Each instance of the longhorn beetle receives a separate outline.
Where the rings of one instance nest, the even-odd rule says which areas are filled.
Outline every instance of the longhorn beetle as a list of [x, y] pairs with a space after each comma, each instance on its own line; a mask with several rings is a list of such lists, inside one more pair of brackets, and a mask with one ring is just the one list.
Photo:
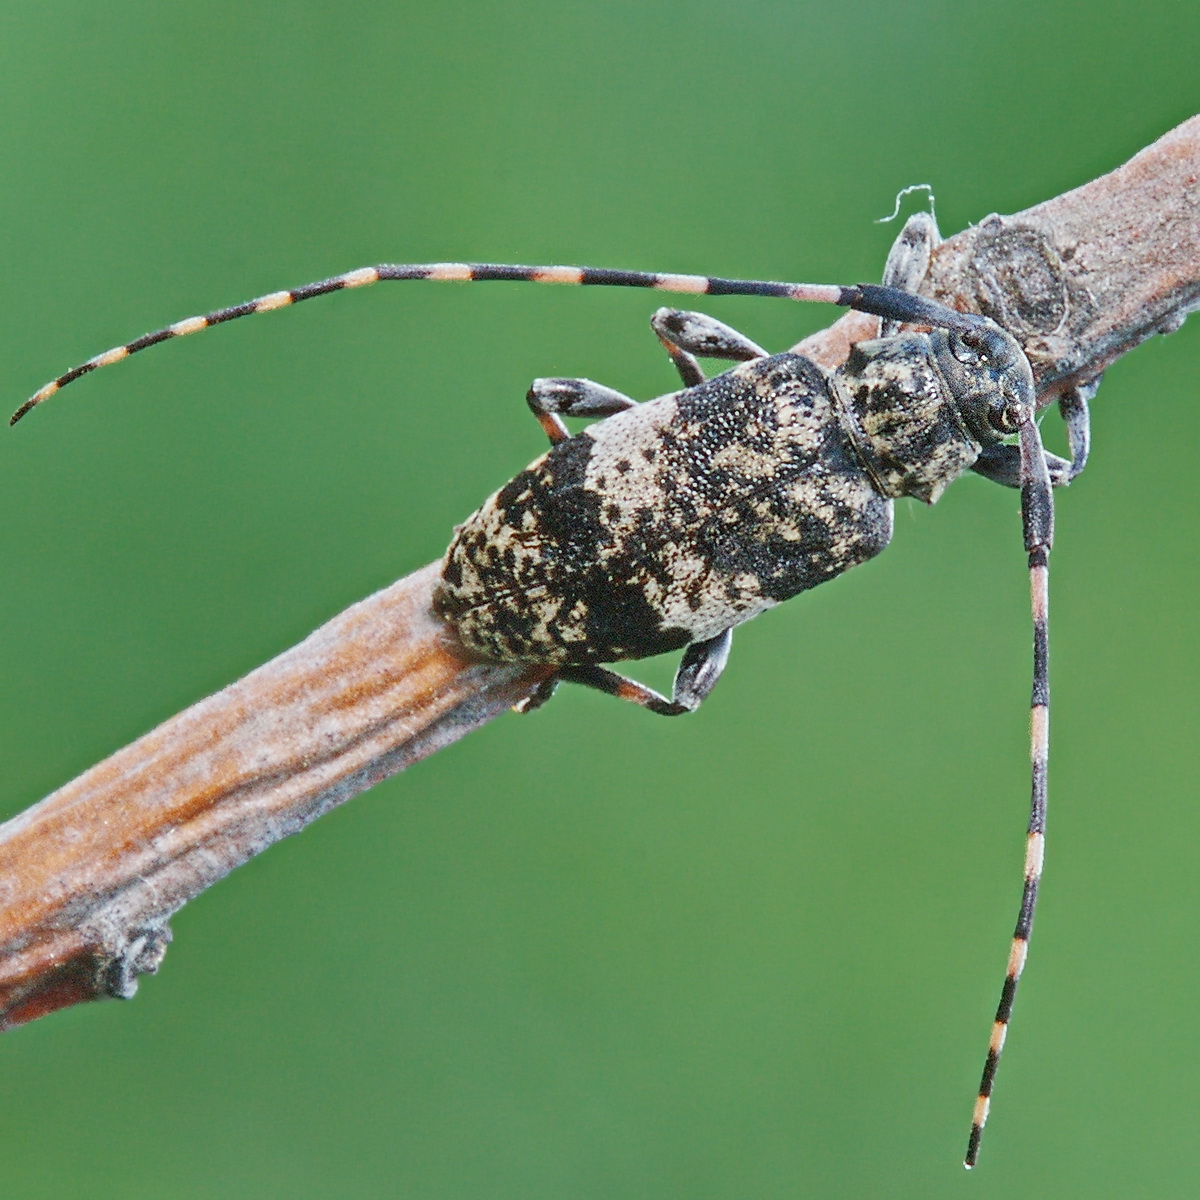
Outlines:
[[[1032, 784], [1021, 903], [972, 1123], [965, 1165], [974, 1166], [1031, 930], [1043, 860], [1048, 740], [1048, 562], [1053, 532], [1052, 486], [1067, 483], [1083, 469], [1088, 449], [1088, 403], [1096, 384], [1070, 391], [1059, 401], [1073, 457], [1068, 461], [1043, 451], [1030, 363], [1015, 338], [985, 316], [959, 312], [915, 294], [939, 237], [932, 218], [921, 214], [909, 220], [889, 256], [883, 284], [840, 287], [603, 269], [445, 263], [371, 266], [177, 322], [93, 357], [45, 385], [12, 416], [13, 423], [73, 380], [158, 343], [329, 293], [387, 280], [504, 281], [633, 287], [698, 295], [749, 295], [838, 304], [881, 317], [880, 337], [856, 344], [843, 365], [831, 373], [794, 351], [771, 355], [734, 329], [703, 314], [659, 308], [650, 324], [681, 376], [682, 390], [642, 403], [586, 379], [536, 379], [526, 397], [552, 448], [487, 500], [455, 531], [432, 601], [468, 649], [486, 660], [543, 665], [551, 671], [518, 708], [529, 710], [547, 701], [560, 680], [584, 684], [668, 716], [696, 710], [726, 666], [734, 626], [880, 552], [891, 539], [893, 499], [911, 495], [931, 505], [967, 469], [1020, 491], [1024, 540], [1030, 570], [1034, 656], [1031, 719]], [[684, 649], [670, 699], [601, 665]], [[698, 358], [733, 360], [735, 367], [706, 379]], [[604, 418], [572, 437], [560, 416]]]

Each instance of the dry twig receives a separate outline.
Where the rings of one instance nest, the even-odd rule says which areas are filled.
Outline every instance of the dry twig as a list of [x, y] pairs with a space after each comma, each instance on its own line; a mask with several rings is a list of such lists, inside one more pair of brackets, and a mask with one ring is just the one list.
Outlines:
[[[428, 566], [347, 610], [288, 652], [170, 720], [0, 827], [0, 1030], [88, 998], [133, 995], [138, 973], [156, 970], [170, 937], [167, 920], [179, 907], [238, 865], [350, 797], [478, 727], [526, 694], [545, 672], [469, 662], [428, 608], [437, 566]], [[1180, 126], [1110, 175], [1010, 218], [992, 217], [946, 241], [936, 254], [924, 291], [955, 307], [988, 313], [1021, 339], [1034, 367], [1043, 404], [1073, 383], [1086, 382], [1151, 334], [1175, 329], [1200, 301], [1200, 123], [1200, 116]], [[852, 312], [796, 347], [829, 367], [841, 362], [853, 341], [874, 335], [875, 319]]]

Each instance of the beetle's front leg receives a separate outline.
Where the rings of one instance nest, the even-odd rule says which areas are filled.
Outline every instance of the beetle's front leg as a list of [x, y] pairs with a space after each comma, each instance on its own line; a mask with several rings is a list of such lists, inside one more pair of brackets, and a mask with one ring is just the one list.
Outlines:
[[527, 403], [552, 443], [563, 441], [571, 435], [557, 414], [582, 417], [605, 417], [638, 406], [635, 400], [615, 390], [582, 378], [536, 378], [527, 394]]
[[[1052, 484], [1059, 487], [1068, 484], [1082, 472], [1087, 461], [1090, 444], [1090, 417], [1088, 404], [1098, 389], [1101, 379], [1097, 378], [1087, 384], [1071, 388], [1060, 397], [1059, 406], [1065, 424], [1072, 457], [1068, 460], [1047, 452], [1045, 456]], [[1020, 468], [1020, 451], [1018, 446], [1005, 444], [985, 447], [971, 470], [1003, 486], [1017, 488], [1021, 487]]]
[[[1004, 444], [985, 447], [970, 470], [1002, 486], [1019, 489], [1021, 485], [1019, 446]], [[1069, 483], [1072, 477], [1072, 462], [1046, 451], [1045, 458], [1052, 485], [1056, 487]]]
[[727, 630], [713, 638], [689, 645], [685, 651], [675, 678], [672, 699], [668, 699], [644, 685], [600, 666], [567, 666], [558, 671], [558, 678], [588, 686], [637, 704], [661, 715], [672, 716], [695, 711], [712, 689], [727, 663], [732, 640], [732, 630]]
[[1059, 398], [1059, 410], [1066, 427], [1072, 459], [1069, 474], [1069, 481], [1081, 473], [1087, 462], [1090, 446], [1090, 423], [1089, 404], [1097, 391], [1103, 376], [1099, 376], [1087, 384], [1070, 389]]
[[[933, 251], [942, 241], [935, 219], [931, 213], [917, 212], [908, 219], [889, 252], [883, 275], [883, 284], [916, 294], [927, 274]], [[902, 322], [884, 317], [881, 321], [880, 336], [887, 337], [898, 332]]]

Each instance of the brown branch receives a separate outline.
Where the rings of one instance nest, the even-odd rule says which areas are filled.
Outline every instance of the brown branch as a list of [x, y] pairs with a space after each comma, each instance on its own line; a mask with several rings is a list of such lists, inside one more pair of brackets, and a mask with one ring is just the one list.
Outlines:
[[[1043, 405], [1072, 384], [1091, 381], [1113, 361], [1153, 334], [1173, 332], [1200, 301], [1200, 118], [1194, 116], [1114, 171], [1070, 192], [1010, 217], [993, 216], [947, 240], [936, 252], [923, 292], [955, 308], [989, 314], [1021, 341], [1032, 363]], [[873, 334], [874, 318], [850, 312], [829, 328], [795, 347], [831, 368], [843, 361], [851, 344]]]
[[438, 566], [434, 563], [348, 609], [299, 644], [219, 693], [187, 709], [0, 828], [0, 1028], [22, 1023], [60, 1007], [102, 995], [132, 996], [138, 973], [155, 970], [171, 937], [165, 920], [188, 900], [259, 852], [366, 788], [456, 740], [519, 700], [547, 671], [469, 663], [455, 652], [453, 638], [428, 608]]
[[[546, 672], [468, 662], [428, 607], [438, 568], [429, 566], [345, 611], [296, 647], [139, 739], [0, 828], [0, 1029], [88, 998], [133, 995], [138, 973], [156, 970], [170, 937], [167, 920], [181, 905], [255, 854], [366, 788], [471, 731], [525, 695]], [[937, 252], [924, 290], [954, 306], [991, 314], [1025, 343], [1045, 404], [1073, 383], [1087, 381], [1150, 334], [1175, 329], [1200, 300], [1200, 118], [1191, 119], [1108, 176], [1010, 218], [992, 217], [946, 241]], [[875, 335], [875, 319], [852, 312], [796, 347], [829, 367], [843, 360], [851, 342]]]

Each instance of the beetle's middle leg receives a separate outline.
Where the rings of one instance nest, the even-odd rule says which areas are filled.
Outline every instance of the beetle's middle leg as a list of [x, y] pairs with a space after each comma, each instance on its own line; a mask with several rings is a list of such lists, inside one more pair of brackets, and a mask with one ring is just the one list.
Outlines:
[[[703, 314], [664, 308], [657, 311], [651, 319], [652, 328], [677, 367], [685, 386], [694, 386], [705, 380], [695, 356], [745, 361], [766, 356], [768, 352], [729, 326]], [[553, 445], [571, 436], [559, 415], [596, 418], [610, 416], [636, 406], [637, 401], [615, 390], [583, 378], [541, 378], [535, 380], [527, 394], [527, 402]]]
[[686, 387], [692, 387], [704, 382], [705, 377], [697, 361], [698, 356], [743, 361], [767, 356], [768, 352], [728, 325], [704, 314], [662, 307], [651, 316], [651, 327], [670, 357]]
[[571, 436], [558, 414], [581, 417], [606, 417], [637, 406], [637, 401], [610, 388], [582, 378], [536, 378], [527, 394], [527, 403], [553, 445]]
[[637, 704], [661, 715], [672, 716], [694, 711], [709, 694], [727, 663], [732, 640], [732, 630], [727, 630], [713, 638], [689, 645], [685, 651], [674, 680], [673, 694], [670, 700], [642, 684], [600, 666], [568, 666], [560, 669], [557, 678], [585, 685]]

